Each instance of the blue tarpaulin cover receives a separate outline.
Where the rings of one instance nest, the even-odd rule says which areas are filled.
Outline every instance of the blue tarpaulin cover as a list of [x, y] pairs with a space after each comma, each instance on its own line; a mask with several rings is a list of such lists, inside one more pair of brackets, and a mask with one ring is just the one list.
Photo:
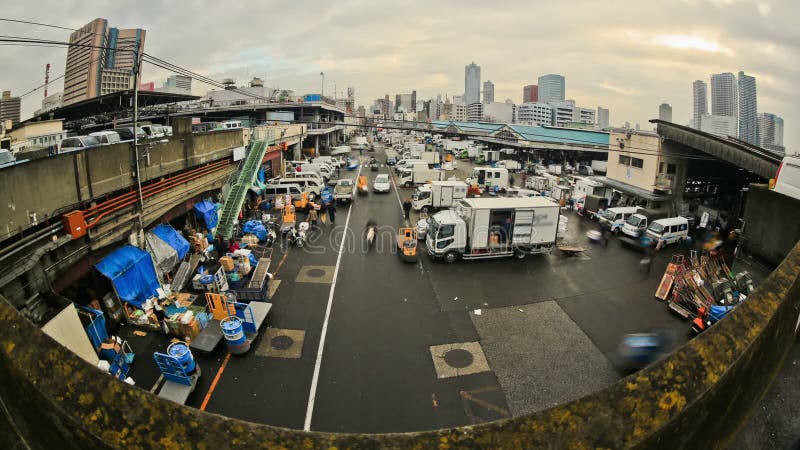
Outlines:
[[120, 300], [125, 301], [138, 308], [149, 298], [157, 295], [156, 289], [160, 287], [152, 260], [148, 253], [129, 244], [114, 251], [101, 260], [95, 267], [113, 283]]
[[194, 205], [195, 212], [198, 218], [202, 218], [205, 222], [208, 229], [211, 230], [215, 228], [218, 222], [218, 218], [216, 210], [216, 206], [213, 202], [207, 201], [202, 201]]
[[246, 221], [242, 230], [244, 234], [253, 234], [261, 241], [266, 240], [267, 232], [265, 226], [261, 222], [257, 220]]
[[167, 224], [160, 224], [152, 230], [152, 233], [171, 247], [176, 250], [179, 259], [183, 260], [190, 247], [189, 242], [171, 226]]

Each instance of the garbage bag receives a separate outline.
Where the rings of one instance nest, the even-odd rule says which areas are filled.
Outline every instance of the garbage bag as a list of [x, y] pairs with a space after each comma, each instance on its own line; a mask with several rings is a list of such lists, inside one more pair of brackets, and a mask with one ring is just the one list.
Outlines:
[[267, 235], [267, 231], [264, 225], [260, 221], [252, 220], [248, 221], [244, 224], [243, 231], [244, 234], [253, 234], [261, 241], [265, 240]]

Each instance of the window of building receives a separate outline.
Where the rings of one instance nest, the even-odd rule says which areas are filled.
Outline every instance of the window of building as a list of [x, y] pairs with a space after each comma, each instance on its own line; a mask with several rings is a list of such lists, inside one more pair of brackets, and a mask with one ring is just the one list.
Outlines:
[[619, 164], [627, 166], [630, 165], [631, 158], [628, 156], [620, 155], [619, 158]]
[[630, 159], [631, 163], [630, 165], [633, 167], [639, 168], [643, 168], [643, 159], [637, 158], [632, 158]]

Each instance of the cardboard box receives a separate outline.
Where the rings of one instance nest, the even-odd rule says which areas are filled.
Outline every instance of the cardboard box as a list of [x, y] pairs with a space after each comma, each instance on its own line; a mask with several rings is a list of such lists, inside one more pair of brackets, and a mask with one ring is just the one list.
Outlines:
[[228, 256], [224, 256], [218, 259], [220, 263], [224, 269], [224, 270], [229, 272], [234, 270], [234, 262], [232, 257]]

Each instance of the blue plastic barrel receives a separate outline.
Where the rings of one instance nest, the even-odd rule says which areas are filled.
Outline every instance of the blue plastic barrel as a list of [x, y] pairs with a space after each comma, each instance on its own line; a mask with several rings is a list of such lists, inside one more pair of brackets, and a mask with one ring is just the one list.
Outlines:
[[196, 365], [195, 361], [188, 345], [185, 342], [179, 341], [169, 345], [167, 349], [167, 354], [177, 359], [186, 373], [191, 373], [195, 371]]
[[244, 353], [249, 350], [250, 343], [246, 338], [241, 319], [235, 316], [230, 316], [221, 320], [220, 324], [229, 352], [236, 354]]

